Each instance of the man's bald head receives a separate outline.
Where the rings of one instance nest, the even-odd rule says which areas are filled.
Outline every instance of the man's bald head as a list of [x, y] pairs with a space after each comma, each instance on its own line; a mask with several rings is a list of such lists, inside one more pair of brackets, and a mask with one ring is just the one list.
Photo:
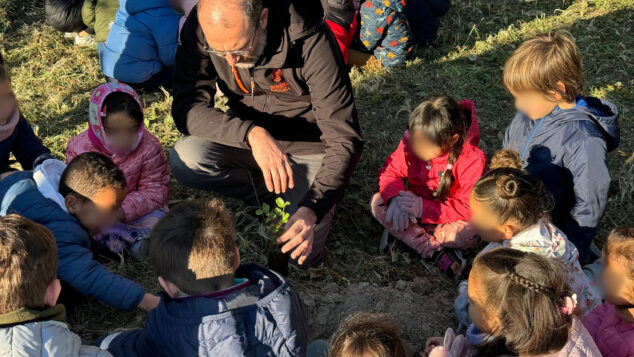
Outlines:
[[[266, 29], [268, 18], [268, 9], [263, 8], [262, 0], [200, 0], [198, 14], [199, 22], [208, 46], [217, 53], [227, 53], [219, 55], [225, 57], [230, 66], [252, 67], [263, 52], [266, 44]], [[243, 54], [230, 53], [238, 51], [248, 51], [249, 55]]]
[[220, 25], [226, 28], [230, 28], [244, 24], [253, 25], [260, 15], [263, 7], [262, 0], [200, 0], [199, 7], [199, 21], [202, 23], [208, 23], [216, 26]]

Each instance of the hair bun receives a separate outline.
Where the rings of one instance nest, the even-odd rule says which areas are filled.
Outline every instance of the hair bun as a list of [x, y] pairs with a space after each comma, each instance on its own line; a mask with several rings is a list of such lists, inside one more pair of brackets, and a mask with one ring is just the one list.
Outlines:
[[518, 182], [518, 178], [513, 175], [505, 175], [507, 176], [500, 177], [497, 181], [497, 187], [499, 196], [503, 199], [514, 199], [520, 197], [520, 182]]
[[510, 149], [503, 149], [496, 152], [491, 159], [489, 167], [491, 170], [499, 168], [507, 168], [522, 169], [523, 165], [519, 153], [514, 150]]

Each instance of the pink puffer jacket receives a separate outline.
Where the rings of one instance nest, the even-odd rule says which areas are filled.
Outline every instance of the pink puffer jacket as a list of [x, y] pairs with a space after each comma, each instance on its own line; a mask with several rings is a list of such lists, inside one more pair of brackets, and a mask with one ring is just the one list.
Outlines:
[[114, 154], [104, 133], [102, 121], [102, 103], [107, 95], [116, 91], [126, 92], [134, 97], [141, 106], [141, 103], [136, 93], [128, 85], [117, 83], [108, 83], [98, 87], [91, 97], [89, 113], [89, 128], [71, 139], [66, 148], [66, 163], [70, 162], [76, 156], [85, 152], [97, 152], [109, 156], [119, 167], [124, 173], [127, 183], [127, 194], [121, 209], [124, 223], [133, 221], [167, 205], [168, 201], [170, 176], [167, 157], [158, 139], [141, 125], [136, 146], [129, 152]]
[[595, 309], [584, 319], [583, 323], [594, 339], [601, 353], [606, 357], [634, 357], [634, 323], [628, 323], [622, 320], [617, 314], [614, 305], [606, 302]]

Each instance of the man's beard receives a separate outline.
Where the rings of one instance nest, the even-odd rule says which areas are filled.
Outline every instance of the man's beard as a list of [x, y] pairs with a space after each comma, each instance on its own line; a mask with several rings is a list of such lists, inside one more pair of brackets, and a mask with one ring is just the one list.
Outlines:
[[245, 57], [241, 58], [241, 60], [235, 64], [235, 67], [241, 68], [245, 68], [249, 69], [254, 67], [260, 57], [264, 52], [267, 42], [267, 34], [266, 29], [260, 33], [260, 36], [258, 46], [255, 50], [253, 56]]

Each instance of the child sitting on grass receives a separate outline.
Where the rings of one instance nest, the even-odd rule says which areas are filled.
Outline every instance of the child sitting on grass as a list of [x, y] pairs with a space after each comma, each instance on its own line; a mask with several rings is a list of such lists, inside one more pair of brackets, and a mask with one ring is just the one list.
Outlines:
[[477, 256], [469, 276], [469, 315], [473, 323], [468, 329], [465, 337], [453, 338], [453, 332], [450, 328], [444, 338], [432, 338], [427, 341], [426, 352], [430, 357], [483, 356], [517, 355], [522, 356], [601, 357], [601, 355], [591, 336], [576, 316], [576, 296], [568, 287], [563, 269], [557, 260], [532, 253], [508, 248], [497, 248]]
[[72, 160], [67, 167], [59, 160], [48, 160], [38, 167], [35, 172], [25, 171], [14, 173], [0, 181], [0, 215], [15, 213], [21, 215], [45, 226], [53, 233], [57, 243], [58, 263], [57, 276], [75, 290], [84, 295], [88, 295], [120, 309], [131, 310], [137, 307], [148, 311], [158, 304], [158, 297], [145, 293], [143, 287], [129, 280], [112, 273], [94, 259], [91, 250], [91, 236], [114, 224], [119, 218], [120, 207], [125, 195], [126, 182], [122, 172], [108, 157], [97, 153], [84, 153]]
[[[373, 196], [371, 207], [373, 216], [395, 237], [413, 249], [425, 259], [444, 247], [463, 249], [474, 246], [478, 240], [469, 222], [470, 217], [469, 198], [473, 186], [486, 170], [486, 156], [478, 147], [480, 133], [473, 102], [465, 100], [458, 103], [449, 96], [433, 95], [424, 99], [410, 116], [409, 127], [395, 152], [388, 156], [383, 167], [379, 172], [379, 192]], [[443, 271], [448, 272], [454, 259], [441, 259], [437, 261]]]
[[45, 160], [52, 157], [49, 149], [44, 146], [41, 140], [35, 133], [20, 111], [12, 86], [9, 71], [4, 61], [2, 54], [0, 52], [0, 173], [11, 171], [10, 164], [10, 154], [12, 153], [21, 165], [24, 170], [30, 170]]
[[396, 68], [404, 66], [407, 58], [412, 51], [414, 42], [405, 14], [406, 0], [366, 0], [361, 4], [360, 11], [360, 27], [359, 38], [364, 50], [373, 52], [374, 56], [381, 61], [382, 66], [386, 68]]
[[165, 213], [169, 192], [169, 171], [166, 155], [158, 139], [144, 127], [142, 104], [133, 89], [122, 83], [107, 83], [99, 86], [93, 93], [90, 100], [88, 129], [70, 140], [66, 149], [66, 162], [69, 162], [78, 155], [85, 152], [96, 152], [109, 156], [123, 172], [126, 179], [126, 196], [121, 206], [121, 221], [95, 237], [102, 244], [106, 246], [114, 253], [119, 253], [125, 248], [129, 248], [134, 257], [142, 261], [147, 254], [147, 239], [150, 230]]
[[504, 87], [515, 97], [515, 106], [518, 112], [506, 131], [503, 147], [513, 149], [521, 154], [521, 160], [527, 171], [543, 182], [548, 190], [554, 195], [555, 207], [552, 213], [552, 222], [563, 231], [578, 248], [582, 265], [590, 263], [595, 259], [590, 252], [590, 247], [600, 220], [606, 208], [610, 179], [607, 164], [607, 152], [615, 150], [619, 143], [618, 109], [608, 101], [590, 97], [583, 97], [584, 81], [577, 45], [567, 32], [558, 32], [553, 34], [538, 36], [521, 44], [507, 60], [503, 72]]
[[[192, 9], [196, 4], [198, 0], [120, 0], [120, 6], [104, 46], [100, 47], [99, 55], [102, 71], [107, 78], [109, 82], [118, 81], [126, 83], [138, 90], [155, 91], [161, 87], [171, 88], [174, 62], [179, 42], [181, 28]], [[181, 6], [185, 14], [184, 17], [175, 9]]]
[[591, 312], [583, 322], [585, 326], [593, 337], [600, 351], [604, 357], [634, 356], [634, 228], [617, 228], [611, 232], [603, 248], [602, 261], [603, 269], [600, 276], [601, 284], [606, 302]]
[[65, 307], [56, 303], [61, 289], [60, 281], [56, 278], [57, 264], [57, 251], [55, 239], [49, 230], [42, 226], [18, 215], [0, 216], [0, 355], [7, 356], [81, 357], [105, 357], [111, 355], [93, 346], [82, 346], [80, 337], [70, 331], [65, 321]]
[[235, 225], [230, 214], [219, 200], [205, 201], [190, 201], [174, 208], [153, 228], [150, 240], [149, 258], [158, 275], [158, 281], [164, 291], [159, 306], [150, 313], [145, 329], [118, 333], [106, 337], [100, 346], [116, 356], [155, 356], [160, 355], [185, 357], [190, 356], [302, 356], [306, 354], [307, 331], [302, 303], [292, 287], [282, 276], [267, 269], [254, 265], [240, 265], [239, 253], [235, 240]]
[[[588, 277], [583, 273], [579, 260], [579, 254], [576, 248], [559, 229], [550, 222], [548, 213], [552, 207], [552, 197], [541, 182], [517, 167], [521, 165], [518, 154], [509, 150], [501, 150], [492, 159], [492, 169], [476, 183], [471, 194], [470, 203], [473, 224], [481, 238], [489, 243], [480, 254], [499, 247], [505, 247], [534, 253], [556, 259], [566, 268], [569, 287], [577, 295], [580, 311], [585, 315], [602, 302], [600, 294]], [[466, 294], [466, 286], [461, 284], [461, 294], [456, 301], [455, 305], [459, 321], [466, 327], [469, 323], [466, 312], [468, 305]], [[516, 167], [497, 167], [502, 164]]]
[[325, 356], [336, 357], [372, 357], [376, 356], [387, 357], [410, 357], [414, 355], [413, 348], [401, 337], [401, 330], [397, 323], [388, 315], [379, 313], [365, 313], [357, 313], [346, 318], [332, 338], [332, 345], [330, 348], [330, 354]]

